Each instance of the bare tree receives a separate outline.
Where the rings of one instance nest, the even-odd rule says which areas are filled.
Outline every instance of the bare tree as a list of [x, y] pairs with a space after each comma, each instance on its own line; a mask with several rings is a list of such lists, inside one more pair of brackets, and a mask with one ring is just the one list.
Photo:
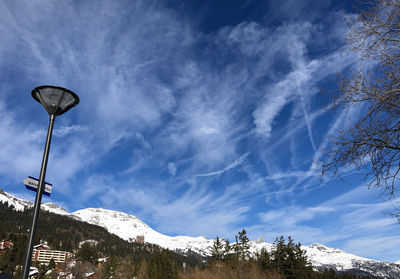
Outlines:
[[339, 133], [332, 138], [332, 148], [327, 151], [327, 158], [322, 167], [322, 173], [331, 172], [340, 177], [340, 170], [351, 166], [359, 168], [367, 166], [366, 176], [372, 181], [370, 185], [380, 188], [389, 198], [393, 198], [396, 192], [396, 184], [399, 180], [400, 162], [400, 0], [376, 0], [360, 3], [362, 9], [358, 18], [352, 22], [351, 30], [348, 35], [348, 41], [351, 48], [356, 54], [360, 54], [358, 69], [347, 77], [341, 76], [338, 83], [340, 93], [336, 97], [332, 105], [333, 109], [343, 108], [348, 109], [358, 107], [361, 116], [350, 125], [341, 129]]

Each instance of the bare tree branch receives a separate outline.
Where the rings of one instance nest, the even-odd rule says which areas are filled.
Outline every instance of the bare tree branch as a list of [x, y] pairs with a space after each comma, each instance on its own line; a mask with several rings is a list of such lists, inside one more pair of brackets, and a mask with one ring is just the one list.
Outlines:
[[[340, 75], [338, 82], [339, 93], [331, 104], [331, 109], [349, 109], [356, 106], [361, 110], [361, 116], [351, 126], [343, 127], [339, 133], [331, 138], [333, 148], [326, 152], [326, 161], [322, 163], [322, 175], [330, 172], [340, 177], [340, 170], [350, 167], [354, 167], [358, 169], [368, 167], [366, 175], [372, 181], [370, 185], [380, 188], [389, 198], [393, 198], [397, 191], [396, 187], [399, 180], [400, 166], [400, 2], [396, 0], [377, 0], [362, 3], [364, 8], [361, 12], [359, 18], [352, 23], [352, 28], [348, 35], [348, 42], [351, 50], [361, 53], [359, 69], [348, 78]], [[394, 216], [400, 217], [399, 210]]]

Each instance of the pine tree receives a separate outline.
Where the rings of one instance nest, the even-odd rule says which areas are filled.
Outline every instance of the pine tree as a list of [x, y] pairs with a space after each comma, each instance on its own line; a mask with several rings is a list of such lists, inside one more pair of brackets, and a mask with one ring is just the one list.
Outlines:
[[238, 259], [242, 261], [250, 258], [250, 252], [249, 250], [250, 246], [249, 242], [250, 242], [246, 234], [247, 234], [246, 230], [244, 228], [242, 231], [237, 234], [239, 235], [235, 235], [235, 243], [233, 248], [236, 256]]
[[102, 272], [102, 276], [105, 278], [113, 278], [120, 262], [119, 258], [115, 257], [109, 257], [107, 261], [107, 262], [103, 268]]
[[77, 254], [77, 256], [83, 260], [88, 261], [94, 264], [98, 257], [98, 252], [96, 246], [91, 244], [87, 242], [86, 242], [84, 243], [83, 243]]
[[212, 261], [222, 261], [224, 257], [224, 244], [221, 239], [217, 236], [213, 243], [213, 244], [210, 249], [211, 257]]
[[305, 253], [301, 248], [300, 243], [294, 244], [293, 238], [289, 237], [286, 245], [286, 239], [282, 236], [276, 239], [271, 254], [272, 261], [271, 262], [272, 266], [277, 269], [279, 273], [283, 274], [286, 278], [290, 279], [303, 278], [313, 278], [315, 274], [310, 263], [309, 263]]
[[223, 256], [224, 261], [228, 261], [227, 262], [232, 260], [232, 247], [230, 243], [229, 239], [225, 239], [224, 242], [225, 242], [224, 249], [224, 258]]
[[160, 253], [155, 254], [157, 255], [151, 259], [149, 265], [148, 270], [148, 274], [150, 279], [177, 279], [178, 277], [178, 273], [176, 265], [175, 265], [166, 251], [164, 251]]
[[4, 273], [12, 277], [15, 270], [16, 264], [16, 252], [15, 248], [11, 248], [13, 249], [8, 249], [6, 252], [1, 255], [0, 256], [0, 270]]
[[262, 248], [256, 255], [256, 260], [258, 267], [262, 270], [272, 270], [271, 256], [265, 248]]

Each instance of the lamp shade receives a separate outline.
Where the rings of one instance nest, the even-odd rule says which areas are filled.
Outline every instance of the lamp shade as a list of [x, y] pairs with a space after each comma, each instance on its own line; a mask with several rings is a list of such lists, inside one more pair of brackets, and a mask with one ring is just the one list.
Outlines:
[[60, 115], [66, 112], [71, 108], [79, 103], [79, 97], [75, 93], [68, 89], [56, 86], [48, 85], [42, 85], [44, 86], [39, 86], [33, 89], [31, 94], [34, 99], [43, 105], [47, 112], [51, 115], [56, 115], [54, 116]]

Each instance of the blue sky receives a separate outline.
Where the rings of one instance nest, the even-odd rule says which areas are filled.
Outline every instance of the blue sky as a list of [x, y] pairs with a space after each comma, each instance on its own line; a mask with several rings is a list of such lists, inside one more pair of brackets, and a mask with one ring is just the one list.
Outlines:
[[33, 200], [34, 194], [26, 190], [21, 181], [28, 176], [38, 176], [48, 122], [48, 114], [29, 94], [37, 85], [50, 84], [65, 87], [78, 93], [81, 103], [56, 120], [46, 180], [54, 185], [51, 198], [44, 198], [44, 202], [53, 201], [71, 211], [89, 207], [100, 207], [123, 211], [137, 216], [157, 230], [166, 234], [232, 238], [242, 228], [246, 228], [251, 239], [262, 237], [270, 243], [279, 235], [290, 236], [305, 245], [317, 242], [359, 255], [380, 260], [393, 261], [400, 259], [398, 248], [400, 244], [399, 223], [387, 214], [393, 210], [392, 202], [386, 202], [377, 189], [368, 189], [362, 175], [351, 169], [344, 170], [344, 181], [328, 176], [321, 183], [317, 164], [323, 157], [323, 150], [329, 147], [329, 137], [356, 119], [360, 108], [336, 112], [325, 110], [330, 98], [320, 90], [334, 90], [337, 73], [357, 68], [358, 54], [347, 51], [345, 35], [348, 30], [346, 19], [356, 16], [351, 1], [247, 1], [1, 1], [0, 6], [0, 147], [0, 187], [17, 196]]

